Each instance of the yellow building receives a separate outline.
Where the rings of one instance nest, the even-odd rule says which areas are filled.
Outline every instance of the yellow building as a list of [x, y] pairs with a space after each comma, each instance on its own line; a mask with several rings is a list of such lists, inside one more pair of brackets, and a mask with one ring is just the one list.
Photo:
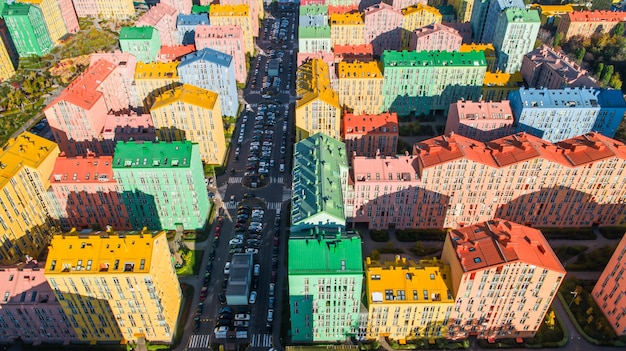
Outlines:
[[15, 67], [8, 50], [5, 45], [5, 41], [0, 38], [0, 82], [10, 78], [15, 75]]
[[572, 4], [555, 5], [551, 5], [531, 4], [530, 7], [532, 9], [537, 9], [540, 15], [541, 24], [544, 25], [548, 22], [554, 26], [558, 26], [559, 19], [564, 15], [568, 13], [574, 12], [574, 8]]
[[68, 34], [61, 11], [58, 0], [18, 0], [18, 2], [27, 3], [31, 4], [40, 8], [42, 12], [44, 20], [48, 29], [52, 42], [58, 42], [62, 38]]
[[162, 63], [157, 62], [149, 63], [138, 62], [136, 65], [134, 78], [139, 102], [143, 102], [143, 110], [147, 113], [154, 102], [155, 98], [163, 92], [181, 84], [179, 78], [177, 71], [178, 61], [172, 61], [174, 62]]
[[132, 0], [96, 0], [96, 4], [98, 11], [98, 16], [108, 18], [125, 18], [133, 16], [135, 14], [135, 10], [134, 5]]
[[337, 13], [331, 14], [329, 20], [331, 31], [331, 43], [333, 46], [338, 45], [361, 45], [365, 44], [364, 32], [365, 32], [363, 12], [354, 12], [352, 13]]
[[206, 164], [222, 164], [226, 153], [226, 141], [224, 135], [224, 130], [218, 94], [214, 92], [188, 84], [184, 84], [165, 91], [155, 99], [150, 111], [159, 139], [164, 141], [187, 140], [198, 143], [201, 157]]
[[312, 59], [298, 67], [296, 74], [296, 92], [299, 99], [296, 104], [296, 143], [318, 132], [322, 132], [335, 139], [340, 140], [341, 111], [337, 92], [332, 89], [331, 85], [328, 65], [320, 59]]
[[472, 12], [473, 10], [474, 0], [452, 0], [447, 3], [453, 6], [457, 21], [461, 23], [469, 23], [471, 20]]
[[125, 343], [137, 341], [140, 336], [151, 342], [171, 343], [175, 332], [182, 298], [180, 286], [172, 262], [165, 231], [144, 231], [124, 232], [93, 232], [89, 234], [82, 234], [75, 231], [54, 236], [50, 244], [44, 274], [66, 314], [74, 326], [77, 337], [82, 341], [93, 343], [100, 342], [116, 342]]
[[404, 17], [402, 27], [403, 29], [401, 39], [401, 47], [404, 49], [408, 49], [413, 31], [419, 28], [435, 23], [442, 23], [442, 16], [440, 12], [437, 8], [421, 4], [410, 6], [401, 10]]
[[508, 94], [512, 91], [516, 91], [523, 87], [523, 78], [521, 72], [516, 72], [512, 74], [501, 72], [486, 72], [485, 75], [481, 91], [482, 101], [490, 101], [499, 102], [508, 98]]
[[223, 26], [234, 25], [242, 27], [245, 52], [251, 54], [254, 52], [254, 42], [253, 37], [257, 37], [258, 33], [254, 33], [252, 29], [252, 21], [259, 21], [255, 18], [253, 19], [248, 4], [230, 5], [212, 4], [209, 11], [210, 15], [211, 26]]
[[3, 234], [0, 238], [0, 263], [10, 264], [25, 260], [26, 255], [37, 258], [41, 251], [47, 247], [50, 239], [50, 233], [58, 229], [50, 218], [51, 210], [46, 191], [50, 186], [49, 179], [54, 167], [59, 151], [57, 144], [28, 132], [24, 132], [15, 139], [10, 139], [0, 154], [0, 217], [0, 222]]
[[366, 339], [377, 339], [382, 336], [404, 343], [407, 339], [444, 337], [447, 335], [448, 321], [454, 307], [450, 266], [442, 263], [435, 259], [417, 262], [396, 256], [395, 261], [376, 262], [367, 257], [365, 266], [366, 276], [366, 290], [368, 309], [368, 319], [366, 331]]
[[471, 44], [462, 44], [459, 50], [460, 52], [483, 51], [484, 53], [487, 64], [487, 71], [492, 73], [495, 69], [496, 57], [495, 49], [492, 43], [488, 43], [480, 44], [473, 43]]
[[343, 110], [356, 114], [377, 114], [381, 112], [383, 95], [382, 94], [383, 81], [384, 79], [379, 61], [347, 63], [342, 61], [338, 63], [337, 73], [339, 102]]

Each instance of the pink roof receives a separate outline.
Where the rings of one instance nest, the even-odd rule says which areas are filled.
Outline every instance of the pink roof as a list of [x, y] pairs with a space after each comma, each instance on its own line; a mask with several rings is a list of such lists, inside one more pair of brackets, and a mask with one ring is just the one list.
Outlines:
[[415, 34], [419, 37], [428, 35], [434, 33], [434, 32], [443, 31], [452, 35], [455, 35], [460, 37], [458, 30], [440, 23], [433, 23], [433, 24], [422, 27], [415, 30], [414, 31]]
[[138, 115], [134, 113], [130, 114], [122, 113], [108, 114], [102, 130], [102, 135], [104, 139], [128, 140], [132, 138], [136, 140], [154, 140], [155, 133], [154, 131], [153, 122], [150, 113]]
[[93, 153], [83, 157], [66, 157], [63, 154], [57, 158], [53, 171], [50, 177], [50, 183], [97, 183], [114, 181], [112, 166], [112, 156], [104, 156], [96, 157]]
[[[367, 134], [380, 128], [387, 128], [387, 133], [392, 134], [398, 134], [398, 118], [396, 112], [390, 113], [388, 112], [375, 115], [356, 115], [349, 113], [344, 114], [343, 121], [343, 130], [345, 134]], [[382, 133], [383, 131], [379, 129], [378, 133]], [[394, 127], [396, 127], [394, 132]]]
[[621, 22], [626, 21], [626, 12], [598, 11], [577, 11], [575, 12], [571, 12], [567, 14], [571, 22], [599, 22], [603, 21], [614, 22]]
[[555, 271], [565, 273], [565, 270], [543, 235], [539, 230], [501, 219], [494, 220], [453, 230], [448, 234], [464, 272], [489, 268], [509, 263], [522, 262]]
[[372, 15], [378, 12], [387, 12], [387, 11], [395, 13], [401, 16], [403, 16], [401, 11], [393, 7], [393, 6], [383, 2], [377, 4], [375, 4], [364, 9], [364, 12], [365, 16]]
[[89, 66], [86, 71], [61, 92], [61, 94], [51, 103], [47, 106], [51, 106], [61, 101], [65, 101], [88, 110], [101, 98], [103, 94], [96, 90], [100, 85], [115, 69], [118, 65], [104, 60], [99, 60], [94, 64]]
[[136, 27], [145, 26], [151, 26], [156, 27], [157, 23], [165, 16], [176, 17], [178, 12], [175, 8], [174, 8], [165, 3], [162, 2], [152, 7], [137, 20], [135, 24]]
[[158, 55], [159, 62], [171, 62], [180, 59], [181, 57], [193, 52], [196, 51], [195, 44], [190, 44], [186, 45], [162, 46]]
[[243, 32], [240, 26], [236, 25], [218, 26], [202, 25], [198, 25], [195, 30], [195, 39], [202, 38], [243, 38]]
[[384, 179], [378, 181], [387, 183], [391, 181], [384, 176], [391, 174], [395, 175], [399, 172], [404, 180], [397, 180], [396, 175], [393, 180], [400, 182], [405, 181], [420, 181], [416, 178], [417, 170], [417, 158], [406, 155], [399, 155], [391, 157], [365, 157], [361, 156], [353, 158], [353, 174], [356, 180], [362, 181], [367, 179], [365, 175], [370, 174], [372, 178], [369, 180], [375, 182], [373, 174], [383, 174]]
[[98, 52], [90, 54], [90, 66], [95, 64], [99, 60], [105, 60], [116, 65], [118, 69], [122, 69], [126, 71], [125, 73], [128, 78], [132, 80], [134, 78], [135, 70], [137, 62], [136, 58], [133, 54], [129, 53], [123, 53], [117, 50], [113, 52]]

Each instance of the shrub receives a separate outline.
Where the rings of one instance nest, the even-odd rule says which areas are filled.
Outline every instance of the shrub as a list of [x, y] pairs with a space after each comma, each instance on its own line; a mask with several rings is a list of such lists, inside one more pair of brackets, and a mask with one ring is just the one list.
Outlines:
[[445, 240], [445, 238], [447, 231], [440, 229], [406, 229], [404, 230], [397, 230], [396, 235], [397, 239], [402, 242], [414, 242], [420, 240], [432, 240], [441, 241]]
[[553, 249], [555, 253], [561, 262], [565, 262], [571, 258], [576, 256], [585, 251], [588, 248], [585, 246], [580, 245], [576, 246], [559, 246], [553, 247]]
[[603, 236], [608, 239], [621, 239], [624, 235], [626, 232], [626, 228], [624, 227], [602, 227], [601, 226], [600, 231]]
[[387, 231], [379, 230], [371, 230], [370, 233], [370, 238], [376, 242], [385, 242], [389, 241], [389, 235]]
[[578, 271], [602, 271], [606, 266], [616, 247], [615, 245], [606, 245], [606, 246], [596, 249], [591, 252], [587, 254], [580, 254], [575, 262], [567, 265], [566, 268], [567, 270]]
[[591, 227], [585, 228], [537, 228], [545, 235], [546, 239], [553, 240], [559, 239], [578, 240], [592, 240], [596, 239], [596, 235]]
[[404, 252], [404, 250], [399, 248], [395, 248], [392, 243], [388, 243], [386, 246], [378, 248], [377, 250], [381, 253], [390, 254], [399, 254]]

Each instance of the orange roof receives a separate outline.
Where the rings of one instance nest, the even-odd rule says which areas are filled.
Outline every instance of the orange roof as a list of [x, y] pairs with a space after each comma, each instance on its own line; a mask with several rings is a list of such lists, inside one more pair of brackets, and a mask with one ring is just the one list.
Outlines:
[[347, 54], [352, 55], [373, 55], [373, 48], [372, 44], [363, 44], [359, 45], [334, 45], [333, 50], [334, 54], [337, 55]]
[[113, 175], [112, 162], [112, 156], [105, 156], [95, 157], [95, 154], [90, 154], [84, 157], [71, 157], [59, 156], [56, 161], [53, 172], [50, 177], [51, 184], [58, 183], [90, 183], [115, 182]]
[[162, 46], [159, 53], [158, 57], [161, 62], [171, 62], [181, 58], [181, 57], [193, 52], [196, 51], [194, 43], [188, 45], [163, 46]]
[[569, 18], [570, 22], [599, 22], [604, 21], [615, 22], [619, 22], [626, 21], [626, 12], [598, 11], [578, 11], [576, 12], [571, 12], [566, 15], [570, 17]]
[[96, 90], [100, 85], [115, 69], [117, 65], [106, 60], [102, 59], [89, 66], [87, 70], [62, 91], [60, 95], [51, 103], [47, 106], [51, 106], [63, 100], [88, 110], [102, 97], [102, 93]]
[[334, 14], [340, 14], [349, 13], [353, 11], [358, 11], [358, 4], [350, 4], [352, 5], [334, 6], [328, 6], [328, 13], [329, 15]]
[[343, 121], [343, 132], [351, 134], [366, 134], [378, 130], [379, 133], [385, 131], [390, 134], [398, 134], [398, 119], [397, 115], [394, 111], [393, 113], [385, 113], [374, 115], [356, 115], [349, 113], [344, 114]]
[[539, 230], [501, 219], [494, 220], [453, 230], [448, 234], [464, 272], [485, 269], [513, 262], [522, 262], [565, 274], [565, 270], [559, 260], [554, 253], [543, 235]]

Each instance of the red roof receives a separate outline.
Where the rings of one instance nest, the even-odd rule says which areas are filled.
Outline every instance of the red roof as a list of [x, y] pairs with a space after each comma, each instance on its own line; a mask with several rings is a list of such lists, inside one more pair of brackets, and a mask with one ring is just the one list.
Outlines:
[[335, 55], [341, 55], [345, 54], [352, 55], [373, 55], [373, 48], [372, 44], [363, 44], [359, 45], [334, 45], [333, 51]]
[[171, 62], [177, 60], [186, 55], [195, 51], [196, 51], [195, 44], [190, 44], [188, 45], [162, 46], [159, 53], [158, 57], [161, 62]]
[[599, 22], [603, 21], [614, 22], [619, 22], [626, 21], [626, 12], [598, 11], [577, 11], [575, 12], [571, 12], [567, 14], [569, 16], [570, 22]]
[[100, 85], [115, 69], [118, 66], [106, 60], [99, 60], [94, 64], [90, 65], [84, 73], [76, 79], [67, 87], [63, 90], [59, 96], [51, 103], [47, 106], [51, 106], [63, 100], [88, 110], [102, 97], [102, 93], [96, 90]]
[[390, 134], [398, 134], [398, 119], [397, 115], [394, 111], [393, 113], [385, 113], [374, 115], [356, 115], [349, 113], [344, 114], [343, 123], [343, 128], [344, 134], [367, 134], [378, 130], [378, 134], [385, 131]]
[[68, 157], [62, 156], [58, 157], [55, 163], [54, 169], [50, 177], [51, 184], [58, 183], [97, 183], [114, 181], [112, 166], [112, 156], [105, 156], [95, 157], [94, 153], [83, 157]]

